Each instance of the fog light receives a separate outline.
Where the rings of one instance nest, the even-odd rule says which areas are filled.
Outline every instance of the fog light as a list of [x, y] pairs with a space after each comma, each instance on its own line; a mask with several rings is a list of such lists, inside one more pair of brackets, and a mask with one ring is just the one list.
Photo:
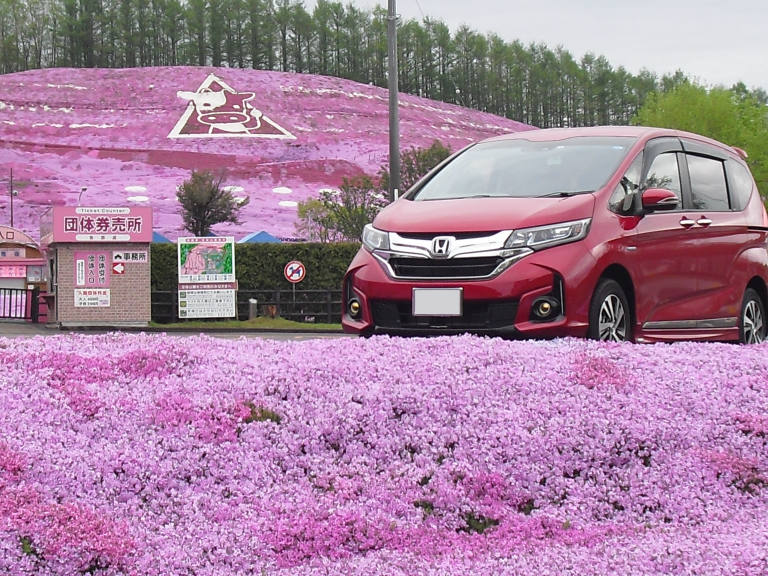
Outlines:
[[532, 309], [533, 316], [538, 320], [548, 320], [555, 317], [559, 314], [560, 304], [556, 299], [550, 296], [547, 296], [536, 300], [533, 304]]
[[356, 299], [351, 299], [348, 305], [348, 309], [349, 313], [352, 318], [356, 318], [360, 315], [361, 307], [360, 302]]

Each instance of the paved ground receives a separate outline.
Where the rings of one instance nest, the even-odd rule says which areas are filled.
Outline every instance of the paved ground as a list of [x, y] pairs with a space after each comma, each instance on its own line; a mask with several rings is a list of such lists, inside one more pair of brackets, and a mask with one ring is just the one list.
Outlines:
[[38, 335], [55, 334], [61, 332], [56, 328], [48, 328], [43, 324], [37, 324], [24, 321], [4, 320], [0, 322], [0, 337], [30, 337]]
[[[278, 332], [253, 330], [240, 332], [215, 330], [207, 331], [197, 330], [168, 330], [167, 333], [176, 336], [183, 336], [198, 335], [204, 332], [209, 335], [222, 338], [233, 339], [241, 337], [257, 338], [265, 338], [281, 340], [301, 340], [321, 338], [330, 338], [351, 337], [340, 333], [292, 332]], [[9, 321], [0, 321], [0, 337], [25, 337], [61, 335], [71, 332], [94, 333], [101, 333], [115, 331], [111, 329], [93, 329], [65, 330], [57, 327], [23, 321], [7, 320]], [[131, 328], [124, 331], [139, 332], [143, 330]], [[146, 332], [163, 332], [163, 330], [147, 329]]]

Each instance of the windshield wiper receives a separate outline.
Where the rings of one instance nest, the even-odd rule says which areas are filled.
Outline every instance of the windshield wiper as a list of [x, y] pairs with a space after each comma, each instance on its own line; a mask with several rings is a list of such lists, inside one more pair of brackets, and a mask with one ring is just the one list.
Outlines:
[[595, 191], [593, 190], [583, 190], [581, 191], [565, 191], [549, 193], [538, 197], [569, 197], [577, 195], [592, 193]]

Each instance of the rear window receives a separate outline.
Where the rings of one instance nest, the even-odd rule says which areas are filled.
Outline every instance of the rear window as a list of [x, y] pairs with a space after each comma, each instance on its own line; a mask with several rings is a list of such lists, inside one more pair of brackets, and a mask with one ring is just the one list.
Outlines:
[[732, 208], [739, 211], [745, 209], [752, 193], [753, 185], [753, 179], [748, 169], [737, 161], [729, 159], [726, 164], [726, 168], [728, 175], [729, 189], [730, 187]]
[[480, 143], [468, 149], [447, 164], [409, 197], [414, 200], [430, 200], [481, 197], [542, 197], [593, 192], [604, 186], [637, 140], [627, 137], [575, 137], [556, 141], [538, 142], [521, 139], [487, 142]]

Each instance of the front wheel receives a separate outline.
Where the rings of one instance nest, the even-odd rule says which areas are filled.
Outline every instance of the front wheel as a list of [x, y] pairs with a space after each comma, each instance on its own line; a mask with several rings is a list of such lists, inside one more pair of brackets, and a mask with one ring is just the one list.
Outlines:
[[755, 344], [763, 342], [766, 338], [766, 333], [768, 329], [766, 322], [765, 306], [758, 293], [752, 288], [748, 288], [745, 292], [742, 304], [739, 325], [739, 339], [742, 344]]
[[601, 341], [631, 341], [631, 318], [629, 304], [623, 289], [615, 280], [605, 278], [601, 280], [598, 284], [591, 302], [589, 314], [589, 325], [588, 334], [589, 338]]

